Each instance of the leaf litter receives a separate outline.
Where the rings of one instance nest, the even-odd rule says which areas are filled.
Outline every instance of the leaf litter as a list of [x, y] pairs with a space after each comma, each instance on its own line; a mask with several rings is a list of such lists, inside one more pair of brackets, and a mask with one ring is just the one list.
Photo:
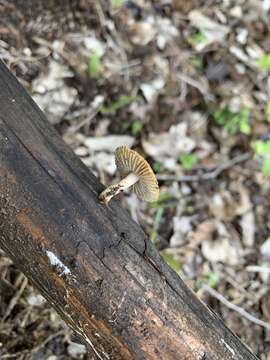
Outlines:
[[[267, 113], [270, 101], [269, 66], [269, 1], [212, 1], [209, 7], [206, 2], [194, 0], [185, 3], [175, 0], [150, 2], [142, 0], [124, 1], [116, 4], [102, 0], [90, 5], [83, 2], [76, 9], [76, 22], [72, 17], [74, 10], [68, 7], [59, 9], [65, 26], [60, 26], [55, 14], [59, 11], [58, 5], [51, 9], [48, 1], [45, 18], [33, 10], [32, 16], [21, 23], [21, 12], [5, 10], [7, 2], [3, 1], [4, 16], [0, 16], [1, 28], [0, 55], [13, 70], [59, 132], [80, 158], [106, 185], [118, 180], [113, 153], [117, 145], [126, 145], [140, 151], [150, 162], [160, 180], [161, 195], [158, 202], [150, 205], [140, 202], [134, 194], [125, 193], [118, 200], [141, 226], [162, 253], [164, 259], [224, 320], [229, 327], [240, 337], [264, 360], [270, 359], [269, 347], [270, 335], [268, 329], [260, 327], [260, 321], [269, 323], [270, 249], [269, 241], [270, 221], [270, 183], [264, 163], [269, 156], [267, 144], [270, 127]], [[69, 358], [87, 359], [84, 348], [74, 342], [71, 332], [23, 277], [2, 252], [0, 258], [0, 290], [5, 289], [1, 298], [0, 316], [6, 320], [0, 324], [0, 356], [11, 356], [23, 359], [32, 355], [39, 359]], [[14, 30], [19, 23], [21, 28], [21, 41]], [[251, 318], [243, 317], [240, 309], [252, 314]], [[16, 345], [20, 342], [22, 351], [16, 354]], [[252, 144], [259, 140], [260, 150]], [[259, 325], [250, 326], [254, 319]]]

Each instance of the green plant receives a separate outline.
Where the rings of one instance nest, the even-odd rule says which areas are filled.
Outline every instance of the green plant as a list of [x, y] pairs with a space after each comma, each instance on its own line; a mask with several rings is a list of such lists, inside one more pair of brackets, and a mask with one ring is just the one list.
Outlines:
[[165, 250], [161, 252], [161, 254], [164, 260], [175, 272], [179, 272], [180, 271], [182, 266], [180, 261], [176, 259], [174, 255], [171, 253]]
[[117, 8], [121, 7], [124, 3], [124, 0], [111, 0], [111, 5], [113, 8]]
[[104, 115], [115, 115], [118, 110], [128, 105], [138, 98], [136, 96], [126, 95], [121, 95], [120, 97], [109, 105], [108, 106], [104, 105], [100, 107], [99, 111]]
[[157, 201], [150, 204], [150, 207], [153, 208], [169, 208], [177, 206], [178, 200], [172, 196], [172, 194], [168, 192], [169, 193], [161, 193], [158, 200]]
[[162, 207], [160, 207], [156, 209], [156, 213], [155, 215], [153, 227], [150, 236], [150, 240], [154, 243], [155, 243], [157, 238], [159, 226], [161, 221], [164, 210]]
[[207, 43], [207, 36], [201, 31], [197, 31], [196, 33], [188, 37], [187, 40], [190, 45], [195, 46], [199, 44]]
[[213, 117], [215, 122], [219, 125], [223, 126], [227, 133], [231, 134], [235, 134], [238, 132], [240, 132], [248, 136], [251, 132], [251, 128], [249, 123], [250, 111], [248, 108], [243, 107], [237, 112], [230, 110], [228, 106], [223, 107], [213, 112]]
[[162, 163], [159, 161], [154, 161], [152, 165], [153, 170], [157, 173], [160, 173], [162, 169]]
[[217, 286], [219, 278], [217, 273], [212, 271], [211, 270], [208, 274], [208, 277], [207, 282], [210, 287], [215, 288]]
[[198, 158], [196, 154], [194, 154], [184, 153], [179, 156], [179, 160], [181, 165], [184, 170], [190, 170], [197, 164], [198, 160]]
[[257, 64], [260, 69], [264, 71], [269, 71], [270, 69], [270, 54], [269, 53], [262, 56], [258, 59]]
[[133, 120], [131, 127], [131, 131], [133, 136], [137, 136], [140, 133], [143, 126], [143, 125], [140, 121], [136, 120], [134, 122]]
[[194, 67], [200, 70], [203, 68], [203, 63], [201, 58], [197, 56], [193, 56], [192, 58], [191, 56], [190, 62]]
[[265, 141], [259, 140], [252, 142], [252, 148], [254, 149], [255, 155], [263, 158], [262, 165], [262, 171], [264, 175], [269, 176], [270, 176], [270, 140]]
[[96, 79], [100, 77], [102, 70], [102, 66], [100, 56], [98, 52], [97, 50], [93, 51], [89, 58], [88, 63], [88, 72], [91, 78], [92, 78]]

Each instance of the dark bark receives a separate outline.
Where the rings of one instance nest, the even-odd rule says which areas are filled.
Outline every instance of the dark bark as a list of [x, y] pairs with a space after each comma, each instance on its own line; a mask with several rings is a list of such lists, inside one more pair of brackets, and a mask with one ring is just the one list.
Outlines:
[[98, 195], [103, 188], [101, 184], [64, 143], [26, 92], [1, 62], [0, 65], [0, 245], [63, 318], [98, 355], [99, 359], [200, 359], [217, 360], [225, 359], [250, 360], [256, 358], [225, 326], [219, 318], [196, 298], [179, 277], [163, 261], [142, 230], [113, 199], [107, 208], [98, 202]]

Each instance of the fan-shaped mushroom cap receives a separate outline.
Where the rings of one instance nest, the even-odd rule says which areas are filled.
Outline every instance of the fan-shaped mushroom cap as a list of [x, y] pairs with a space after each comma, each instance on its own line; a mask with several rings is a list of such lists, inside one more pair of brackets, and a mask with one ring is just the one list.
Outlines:
[[137, 196], [143, 200], [147, 201], [152, 202], [157, 200], [159, 196], [159, 188], [157, 180], [155, 175], [153, 171], [147, 161], [140, 155], [135, 151], [128, 148], [124, 146], [120, 146], [115, 151], [115, 162], [118, 169], [120, 173], [123, 177], [131, 173], [131, 172], [138, 176], [139, 180], [135, 184], [131, 186], [131, 190], [135, 192]]

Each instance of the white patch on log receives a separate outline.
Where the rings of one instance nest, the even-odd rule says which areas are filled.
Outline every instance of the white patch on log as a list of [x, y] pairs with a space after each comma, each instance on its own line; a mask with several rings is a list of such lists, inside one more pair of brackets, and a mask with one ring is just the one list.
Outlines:
[[226, 343], [224, 339], [221, 339], [221, 341], [230, 352], [233, 356], [235, 356], [235, 352], [234, 349], [233, 349]]
[[71, 273], [70, 269], [65, 265], [63, 263], [55, 254], [50, 251], [46, 251], [46, 253], [49, 259], [51, 265], [56, 267], [57, 269], [61, 271], [61, 274], [59, 275], [70, 275]]

